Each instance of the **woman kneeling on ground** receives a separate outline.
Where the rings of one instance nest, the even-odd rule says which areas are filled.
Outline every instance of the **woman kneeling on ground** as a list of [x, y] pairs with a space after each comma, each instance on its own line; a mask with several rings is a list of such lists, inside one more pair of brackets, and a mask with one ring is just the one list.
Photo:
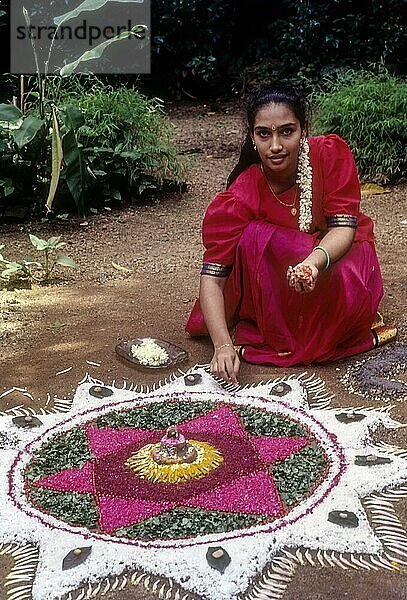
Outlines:
[[[199, 298], [190, 316], [186, 329], [192, 335], [210, 334], [214, 347], [211, 372], [235, 383], [241, 358], [251, 363], [272, 364], [287, 367], [292, 365], [331, 361], [369, 350], [379, 343], [378, 330], [371, 329], [383, 293], [382, 278], [375, 249], [372, 220], [360, 212], [360, 187], [352, 153], [346, 143], [336, 134], [307, 138], [306, 102], [298, 92], [286, 86], [258, 86], [247, 100], [248, 134], [237, 165], [229, 176], [227, 190], [218, 194], [209, 206], [203, 221], [203, 241], [206, 249], [201, 274]], [[234, 341], [229, 332], [234, 328]]]

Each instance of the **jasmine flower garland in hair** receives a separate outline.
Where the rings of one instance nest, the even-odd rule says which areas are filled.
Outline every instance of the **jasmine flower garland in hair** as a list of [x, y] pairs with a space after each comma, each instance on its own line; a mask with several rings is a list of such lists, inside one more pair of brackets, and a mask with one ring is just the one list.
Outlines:
[[130, 350], [132, 356], [138, 360], [142, 365], [149, 366], [159, 366], [168, 362], [169, 358], [168, 353], [151, 338], [145, 338], [140, 344], [132, 345]]
[[296, 183], [299, 185], [300, 194], [299, 207], [299, 229], [304, 232], [308, 232], [312, 221], [312, 168], [309, 159], [309, 145], [307, 139], [304, 139], [299, 151], [298, 162], [298, 170]]

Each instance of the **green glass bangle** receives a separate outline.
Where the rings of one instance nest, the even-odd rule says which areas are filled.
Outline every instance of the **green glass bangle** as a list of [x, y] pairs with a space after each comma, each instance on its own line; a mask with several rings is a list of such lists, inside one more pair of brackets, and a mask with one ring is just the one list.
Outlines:
[[321, 246], [317, 246], [312, 250], [320, 250], [325, 254], [326, 260], [325, 270], [327, 270], [329, 267], [331, 262], [330, 257], [330, 256], [327, 250]]

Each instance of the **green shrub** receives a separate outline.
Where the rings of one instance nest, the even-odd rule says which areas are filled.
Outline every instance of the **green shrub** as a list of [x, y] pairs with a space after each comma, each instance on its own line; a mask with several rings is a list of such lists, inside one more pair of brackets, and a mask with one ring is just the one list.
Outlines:
[[162, 100], [155, 98], [150, 99], [135, 90], [120, 86], [116, 88], [104, 84], [96, 78], [91, 76], [84, 79], [73, 76], [61, 82], [56, 79], [49, 81], [50, 93], [57, 105], [61, 106], [73, 103], [80, 109], [84, 118], [84, 124], [78, 131], [78, 139], [83, 147], [83, 153], [95, 178], [89, 182], [91, 187], [99, 187], [106, 196], [120, 196], [123, 191], [141, 193], [146, 189], [159, 188], [164, 182], [171, 181], [181, 183], [184, 170], [173, 141], [174, 133], [172, 124], [164, 113]]
[[49, 76], [45, 80], [45, 94], [39, 103], [35, 78], [21, 78], [20, 85], [24, 85], [24, 103], [20, 92], [20, 107], [5, 103], [0, 104], [0, 198], [6, 198], [9, 204], [17, 200], [44, 211], [44, 205], [50, 210], [56, 210], [52, 203], [56, 197], [59, 212], [69, 209], [73, 198], [80, 215], [84, 217], [85, 209], [95, 205], [95, 198], [104, 204], [110, 200], [139, 197], [145, 190], [156, 190], [176, 186], [179, 190], [185, 170], [173, 141], [173, 126], [164, 113], [162, 101], [157, 98], [149, 99], [134, 89], [108, 86], [94, 76], [73, 75], [69, 77]]
[[403, 80], [392, 75], [382, 67], [378, 72], [360, 71], [349, 71], [331, 76], [322, 81], [322, 90], [315, 94], [312, 99], [315, 107], [315, 113], [313, 125], [313, 133], [318, 134], [336, 133], [347, 140], [353, 152], [361, 179], [382, 183], [393, 183], [405, 179], [407, 163], [407, 122], [405, 118], [407, 111], [407, 85]]

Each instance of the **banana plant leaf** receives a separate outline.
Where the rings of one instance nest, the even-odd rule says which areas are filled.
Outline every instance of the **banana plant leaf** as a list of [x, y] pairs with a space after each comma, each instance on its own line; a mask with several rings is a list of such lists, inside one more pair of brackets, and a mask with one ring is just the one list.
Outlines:
[[62, 570], [66, 570], [74, 568], [84, 562], [90, 555], [92, 551], [92, 547], [91, 546], [87, 547], [83, 547], [72, 550], [64, 557], [62, 565]]
[[131, 30], [123, 32], [101, 43], [91, 50], [87, 51], [74, 61], [65, 65], [60, 70], [60, 76], [67, 76], [71, 75], [79, 65], [82, 62], [99, 59], [103, 54], [106, 48], [110, 46], [111, 44], [121, 40], [126, 39], [131, 35], [139, 38], [143, 37], [142, 33], [146, 31], [147, 27], [143, 25], [136, 25]]
[[53, 201], [56, 193], [59, 181], [63, 157], [63, 150], [59, 127], [55, 106], [52, 104], [52, 132], [51, 136], [52, 144], [52, 168], [51, 181], [48, 196], [46, 203], [46, 207], [49, 212], [51, 210]]
[[65, 177], [67, 185], [76, 203], [80, 217], [83, 217], [85, 212], [84, 207], [84, 195], [88, 180], [87, 164], [83, 153], [82, 148], [77, 136], [77, 129], [84, 124], [84, 119], [82, 113], [75, 105], [70, 104], [65, 107], [65, 112], [61, 113], [65, 128], [65, 132], [62, 138], [62, 143], [64, 159], [66, 166]]
[[87, 183], [87, 174], [86, 161], [74, 131], [68, 131], [63, 138], [63, 148], [65, 160], [67, 167], [65, 173], [65, 177], [67, 185], [75, 201], [80, 217], [84, 217], [85, 212], [84, 205], [84, 194]]
[[[112, 0], [88, 0], [84, 0], [81, 4], [72, 10], [68, 12], [54, 18], [54, 23], [58, 26], [70, 20], [75, 18], [85, 11], [94, 11], [99, 9]], [[136, 3], [143, 3], [145, 0], [113, 0], [113, 1], [117, 2]]]
[[40, 426], [43, 424], [37, 417], [28, 415], [29, 416], [18, 416], [13, 418], [12, 421], [17, 427], [26, 428], [32, 428]]

